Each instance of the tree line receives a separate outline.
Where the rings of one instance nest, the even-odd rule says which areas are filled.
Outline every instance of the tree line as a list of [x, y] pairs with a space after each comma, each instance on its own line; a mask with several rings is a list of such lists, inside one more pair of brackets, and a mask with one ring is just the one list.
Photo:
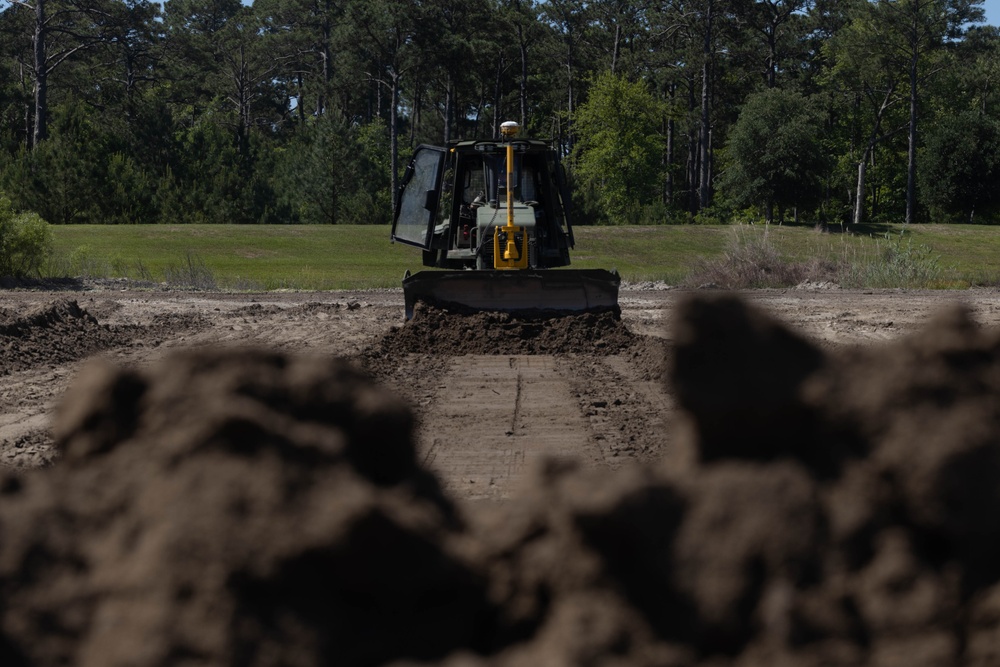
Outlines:
[[735, 219], [800, 220], [853, 225], [879, 221], [1000, 223], [1000, 31], [982, 24], [981, 0], [269, 0], [165, 0], [0, 0], [0, 193], [20, 211], [35, 211], [51, 223], [388, 223], [398, 176], [415, 145], [498, 135], [500, 122], [516, 119], [528, 136], [553, 138], [562, 152], [574, 193], [578, 223], [715, 222]]

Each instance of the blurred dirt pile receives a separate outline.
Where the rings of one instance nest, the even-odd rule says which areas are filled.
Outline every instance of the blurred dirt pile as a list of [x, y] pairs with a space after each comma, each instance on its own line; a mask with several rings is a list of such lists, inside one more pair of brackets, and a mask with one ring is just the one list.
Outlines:
[[63, 405], [55, 431], [62, 458], [50, 469], [0, 476], [0, 665], [376, 665], [380, 664], [681, 666], [996, 665], [1000, 656], [1000, 331], [980, 329], [961, 308], [944, 313], [919, 334], [882, 348], [829, 353], [731, 296], [688, 300], [676, 314], [669, 376], [682, 414], [677, 442], [696, 451], [697, 464], [682, 473], [669, 466], [602, 472], [554, 462], [537, 471], [516, 502], [459, 512], [415, 460], [409, 410], [344, 363], [246, 350], [184, 352], [142, 372], [94, 366], [81, 376]]

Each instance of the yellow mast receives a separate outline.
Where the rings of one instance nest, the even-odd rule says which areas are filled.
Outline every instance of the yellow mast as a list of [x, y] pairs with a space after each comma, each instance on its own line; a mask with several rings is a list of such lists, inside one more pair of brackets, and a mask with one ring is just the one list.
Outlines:
[[[528, 262], [528, 240], [523, 227], [514, 226], [514, 152], [511, 140], [519, 130], [518, 124], [513, 121], [506, 121], [501, 126], [501, 134], [506, 141], [506, 195], [507, 221], [504, 227], [496, 227], [494, 234], [494, 269], [512, 269], [527, 268]], [[501, 236], [505, 239], [504, 248], [501, 254]], [[519, 235], [521, 243], [519, 248], [516, 240]]]

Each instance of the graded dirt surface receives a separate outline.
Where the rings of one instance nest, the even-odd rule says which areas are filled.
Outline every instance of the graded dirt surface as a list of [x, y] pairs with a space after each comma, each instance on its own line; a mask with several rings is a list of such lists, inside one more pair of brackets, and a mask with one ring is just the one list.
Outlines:
[[1000, 296], [992, 291], [913, 293], [801, 289], [738, 294], [624, 288], [621, 319], [605, 314], [540, 321], [496, 315], [463, 316], [425, 308], [404, 325], [400, 292], [235, 295], [98, 288], [75, 291], [10, 291], [0, 294], [0, 403], [0, 664], [10, 667], [164, 665], [449, 665], [453, 666], [584, 665], [632, 666], [995, 665], [1000, 659]]
[[[50, 429], [54, 408], [85, 359], [95, 355], [129, 367], [153, 364], [171, 350], [209, 346], [248, 346], [349, 358], [362, 365], [414, 407], [419, 423], [419, 450], [458, 498], [505, 498], [512, 482], [531, 459], [552, 453], [582, 458], [597, 467], [615, 468], [628, 460], [658, 460], [672, 450], [666, 425], [672, 413], [672, 397], [664, 388], [662, 345], [670, 346], [673, 309], [687, 292], [654, 288], [621, 290], [621, 323], [602, 317], [558, 327], [530, 323], [515, 327], [492, 316], [454, 317], [459, 323], [433, 320], [404, 333], [401, 291], [236, 294], [123, 289], [114, 283], [64, 291], [6, 290], [0, 297], [0, 468], [33, 468], [52, 460]], [[939, 292], [853, 292], [831, 289], [748, 292], [747, 298], [826, 348], [878, 344], [917, 329], [933, 314], [954, 301], [968, 304], [982, 325], [1000, 324], [1000, 293], [993, 291]], [[674, 452], [673, 460], [685, 460], [685, 452]]]

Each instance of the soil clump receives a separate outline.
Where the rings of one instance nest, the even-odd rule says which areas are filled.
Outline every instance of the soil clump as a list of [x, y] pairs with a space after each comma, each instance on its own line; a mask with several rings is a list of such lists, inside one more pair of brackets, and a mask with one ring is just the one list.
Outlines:
[[[521, 497], [501, 505], [459, 510], [415, 457], [410, 409], [344, 362], [265, 351], [204, 349], [173, 354], [147, 370], [90, 366], [67, 396], [54, 429], [61, 457], [53, 467], [18, 476], [0, 474], [0, 661], [5, 665], [315, 665], [340, 664], [753, 666], [758, 665], [992, 665], [1000, 661], [1000, 332], [979, 327], [962, 307], [943, 312], [921, 332], [884, 347], [828, 351], [733, 296], [689, 298], [677, 308], [670, 353], [663, 366], [679, 408], [674, 439], [695, 453], [691, 468], [650, 464], [609, 472], [559, 460], [539, 466]], [[457, 355], [470, 337], [485, 341], [477, 353], [514, 341], [583, 346], [617, 324], [554, 323], [554, 334], [503, 319], [463, 321], [421, 315], [383, 339], [384, 350]], [[656, 347], [634, 347], [616, 348], [643, 361]]]

